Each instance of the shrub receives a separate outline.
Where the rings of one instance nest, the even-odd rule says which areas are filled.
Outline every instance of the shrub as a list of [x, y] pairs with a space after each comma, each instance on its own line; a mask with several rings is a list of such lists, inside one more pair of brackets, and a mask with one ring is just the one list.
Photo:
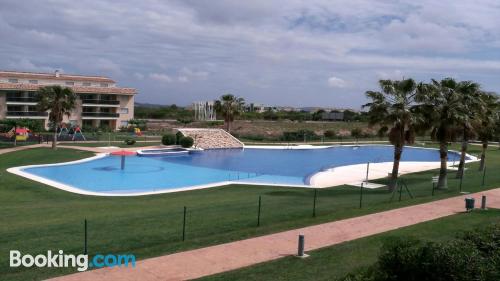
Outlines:
[[440, 243], [424, 242], [419, 240], [395, 239], [385, 244], [379, 257], [378, 262], [363, 272], [352, 273], [341, 279], [345, 281], [362, 280], [406, 280], [410, 281], [427, 280], [453, 280], [457, 281], [480, 280], [500, 280], [500, 269], [498, 265], [500, 261], [500, 223], [488, 228], [472, 231], [456, 239]]
[[165, 145], [175, 145], [176, 143], [176, 135], [169, 133], [162, 135], [162, 144]]
[[353, 128], [351, 131], [351, 136], [355, 138], [356, 139], [360, 138], [361, 136], [362, 138], [363, 133], [361, 129], [357, 128]]
[[181, 139], [180, 137], [179, 143], [182, 147], [187, 148], [192, 147], [194, 143], [194, 142], [193, 138], [189, 137], [182, 137]]
[[335, 138], [336, 136], [336, 132], [333, 130], [326, 130], [324, 133], [324, 137], [329, 138]]
[[179, 144], [180, 142], [180, 140], [183, 136], [183, 134], [179, 131], [175, 134], [176, 138], [176, 144]]
[[137, 142], [133, 139], [126, 139], [125, 141], [124, 139], [125, 144], [129, 145], [133, 145]]
[[316, 140], [320, 137], [317, 136], [314, 131], [308, 130], [298, 130], [300, 131], [284, 132], [281, 138], [281, 140], [286, 141], [297, 141], [312, 140]]

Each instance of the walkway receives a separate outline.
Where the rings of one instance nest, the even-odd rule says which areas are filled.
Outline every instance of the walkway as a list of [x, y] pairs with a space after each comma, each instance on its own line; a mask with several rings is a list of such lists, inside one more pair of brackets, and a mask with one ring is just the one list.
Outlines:
[[[239, 241], [138, 261], [135, 268], [109, 268], [101, 269], [59, 277], [50, 280], [57, 281], [110, 280], [180, 280], [193, 279], [277, 259], [285, 256], [294, 255], [296, 251], [298, 235], [304, 233], [306, 242], [306, 251], [309, 251], [372, 235], [455, 214], [464, 211], [464, 195], [418, 205], [332, 222]], [[480, 201], [481, 195], [486, 195], [489, 207], [500, 208], [500, 188], [488, 191], [469, 195], [476, 198], [476, 202]]]
[[[97, 153], [107, 153], [120, 150], [135, 151], [142, 149], [151, 148], [156, 148], [160, 146], [154, 146], [132, 147], [128, 147], [122, 148], [116, 147], [110, 146], [112, 147], [91, 147], [74, 145], [58, 144], [58, 148], [68, 149], [72, 149], [86, 151]], [[47, 148], [51, 148], [51, 144], [34, 144], [32, 145], [26, 145], [14, 147], [10, 148], [0, 149], [0, 154], [4, 154], [6, 153], [24, 150], [34, 148], [39, 148], [43, 147]]]

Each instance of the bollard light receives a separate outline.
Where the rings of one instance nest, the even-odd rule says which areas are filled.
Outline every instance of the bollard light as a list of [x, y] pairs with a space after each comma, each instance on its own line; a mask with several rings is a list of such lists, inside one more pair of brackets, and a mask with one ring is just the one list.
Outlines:
[[297, 256], [300, 257], [304, 257], [304, 243], [305, 243], [304, 239], [304, 235], [299, 235], [298, 244], [298, 252]]
[[486, 197], [484, 194], [482, 197], [481, 208], [482, 210], [486, 210], [487, 209], [486, 204]]

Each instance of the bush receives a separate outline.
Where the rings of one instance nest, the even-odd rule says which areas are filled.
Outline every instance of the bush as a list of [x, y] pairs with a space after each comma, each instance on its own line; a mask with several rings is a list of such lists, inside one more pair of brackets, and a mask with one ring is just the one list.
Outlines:
[[357, 139], [363, 136], [363, 133], [361, 129], [357, 128], [353, 128], [351, 131], [351, 136], [356, 139]]
[[333, 130], [326, 130], [324, 133], [324, 137], [327, 138], [335, 138], [336, 136], [336, 132]]
[[378, 262], [367, 270], [356, 274], [350, 274], [340, 280], [348, 281], [357, 280], [406, 280], [410, 281], [427, 280], [453, 280], [457, 281], [480, 280], [500, 280], [500, 269], [498, 265], [500, 261], [500, 223], [487, 228], [470, 232], [456, 239], [441, 243], [425, 242], [419, 240], [397, 239], [385, 244], [379, 257]]
[[124, 139], [125, 144], [129, 145], [133, 145], [137, 142], [133, 139], [126, 139], [125, 141]]
[[308, 130], [298, 130], [300, 131], [284, 132], [283, 133], [281, 140], [286, 141], [302, 141], [307, 140], [305, 141], [315, 140], [319, 139], [318, 135], [316, 135], [314, 131]]
[[182, 137], [181, 139], [180, 137], [179, 143], [182, 147], [187, 148], [192, 147], [194, 143], [194, 142], [193, 138], [189, 137]]
[[162, 144], [165, 145], [175, 145], [176, 143], [176, 135], [169, 133], [162, 135]]

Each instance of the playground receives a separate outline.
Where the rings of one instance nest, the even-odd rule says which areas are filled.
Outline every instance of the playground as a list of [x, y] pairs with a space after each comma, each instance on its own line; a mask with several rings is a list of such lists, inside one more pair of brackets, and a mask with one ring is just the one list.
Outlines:
[[[95, 147], [113, 146], [120, 147], [155, 145], [160, 144], [161, 136], [143, 132], [140, 128], [132, 128], [131, 132], [116, 132], [94, 129], [85, 129], [76, 124], [62, 123], [57, 127], [57, 140], [60, 145], [73, 145]], [[54, 135], [54, 131], [44, 129], [37, 124], [27, 123], [22, 121], [15, 123], [12, 121], [4, 124], [0, 124], [0, 149], [18, 146], [46, 143], [52, 142]]]

